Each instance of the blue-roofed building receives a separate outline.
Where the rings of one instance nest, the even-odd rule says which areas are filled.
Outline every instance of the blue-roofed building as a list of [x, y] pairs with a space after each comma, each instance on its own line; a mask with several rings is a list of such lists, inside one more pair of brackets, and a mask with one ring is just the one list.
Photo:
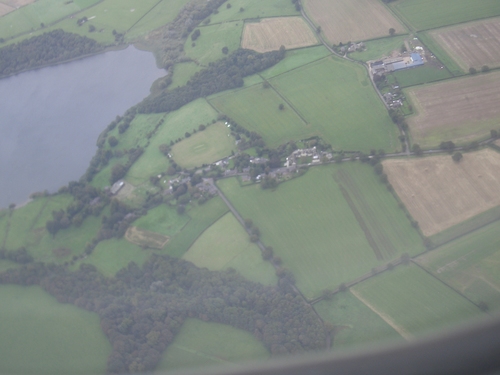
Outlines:
[[425, 64], [420, 54], [416, 53], [412, 53], [411, 55], [411, 59], [412, 61], [411, 66], [417, 66]]

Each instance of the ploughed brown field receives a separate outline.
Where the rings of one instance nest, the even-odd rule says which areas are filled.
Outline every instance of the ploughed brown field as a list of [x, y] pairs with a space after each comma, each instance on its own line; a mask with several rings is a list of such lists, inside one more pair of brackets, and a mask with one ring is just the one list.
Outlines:
[[12, 7], [5, 4], [1, 2], [0, 3], [0, 17], [15, 10], [16, 9]]
[[491, 129], [497, 129], [500, 121], [500, 73], [480, 74], [450, 81], [410, 89], [406, 91], [418, 115], [409, 118], [408, 122], [414, 142], [426, 147], [436, 147], [443, 141], [464, 142], [488, 136]]
[[497, 18], [475, 22], [438, 30], [429, 33], [455, 60], [465, 71], [472, 67], [479, 69], [486, 64], [490, 68], [500, 66], [500, 17]]
[[280, 17], [278, 18], [268, 18], [256, 23], [246, 23], [245, 26], [242, 39], [242, 47], [246, 49], [251, 49], [261, 53], [270, 51], [277, 50], [283, 45], [287, 49], [291, 49], [309, 46], [319, 44], [313, 32], [303, 19], [299, 17]]
[[0, 4], [2, 3], [9, 6], [14, 8], [18, 8], [32, 3], [36, 1], [34, 0], [2, 0], [1, 2], [0, 0]]
[[443, 155], [411, 159], [390, 159], [383, 162], [384, 170], [396, 192], [420, 227], [425, 236], [431, 236], [500, 204], [500, 154], [491, 149], [486, 149], [471, 153], [465, 153], [462, 160], [458, 163], [454, 162], [450, 155]]
[[405, 32], [404, 28], [379, 0], [307, 0], [303, 2], [305, 9], [308, 14], [316, 24], [321, 26], [322, 31], [330, 43], [335, 44], [366, 40], [385, 36], [389, 36], [389, 29], [394, 28], [396, 33]]

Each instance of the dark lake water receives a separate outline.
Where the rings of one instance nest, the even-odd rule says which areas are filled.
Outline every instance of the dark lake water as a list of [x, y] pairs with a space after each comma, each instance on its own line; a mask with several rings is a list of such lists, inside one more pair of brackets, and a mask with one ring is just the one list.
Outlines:
[[12, 203], [21, 203], [27, 200], [31, 193], [44, 190], [55, 191], [61, 186], [82, 176], [96, 150], [97, 137], [113, 119], [147, 96], [154, 80], [166, 74], [164, 70], [158, 69], [153, 54], [130, 47], [120, 51], [114, 51], [64, 64], [28, 72], [0, 80], [0, 209]]

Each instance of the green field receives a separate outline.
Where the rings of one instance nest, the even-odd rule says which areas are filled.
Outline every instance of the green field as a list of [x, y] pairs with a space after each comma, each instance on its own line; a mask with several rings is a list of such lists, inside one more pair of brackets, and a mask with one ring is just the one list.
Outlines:
[[148, 211], [147, 215], [141, 217], [134, 222], [133, 225], [139, 228], [171, 237], [177, 233], [188, 223], [189, 219], [188, 215], [179, 215], [174, 208], [164, 205], [160, 205]]
[[[297, 140], [311, 136], [315, 133], [307, 126], [296, 113], [276, 92], [272, 87], [268, 88], [264, 88], [261, 83], [246, 89], [226, 92], [221, 95], [210, 98], [210, 102], [223, 113], [234, 119], [237, 123], [250, 131], [254, 131], [262, 136], [268, 147], [275, 147], [290, 140]], [[279, 109], [279, 104], [284, 104], [284, 110]]]
[[365, 42], [366, 50], [361, 52], [354, 52], [349, 54], [349, 57], [356, 60], [366, 62], [366, 61], [375, 60], [380, 58], [385, 57], [390, 55], [392, 51], [397, 50], [399, 51], [404, 43], [404, 39], [409, 36], [403, 35], [401, 36], [397, 36], [385, 38], [378, 39]]
[[119, 134], [118, 126], [108, 133], [108, 137], [113, 136], [117, 138], [119, 143], [112, 149], [106, 141], [105, 147], [106, 149], [119, 150], [126, 150], [137, 147], [146, 147], [148, 144], [148, 133], [152, 132], [160, 121], [165, 118], [165, 113], [160, 113], [158, 114], [137, 114], [127, 130], [123, 134]]
[[193, 62], [186, 62], [184, 63], [180, 63], [176, 64], [173, 70], [172, 81], [170, 88], [175, 88], [180, 87], [185, 85], [194, 74], [203, 68]]
[[189, 222], [183, 227], [182, 231], [172, 237], [165, 247], [163, 252], [169, 255], [181, 258], [203, 232], [228, 212], [229, 210], [220, 197], [213, 197], [202, 206], [195, 206], [186, 213], [184, 215], [188, 216]]
[[387, 271], [359, 284], [352, 288], [353, 293], [359, 296], [375, 309], [384, 320], [392, 322], [392, 326], [405, 337], [411, 337], [433, 331], [477, 317], [483, 314], [476, 306], [417, 266], [411, 265], [409, 266], [400, 266], [391, 271]]
[[331, 323], [336, 327], [334, 335], [333, 346], [334, 350], [349, 348], [361, 345], [372, 344], [380, 344], [386, 342], [403, 341], [401, 336], [389, 325], [381, 318], [349, 292], [337, 293], [331, 301], [321, 301], [313, 306], [323, 319]]
[[161, 154], [158, 148], [160, 144], [168, 144], [173, 140], [184, 137], [185, 132], [192, 132], [193, 129], [197, 129], [200, 124], [204, 124], [211, 123], [217, 116], [216, 111], [207, 103], [205, 99], [199, 99], [190, 103], [178, 110], [170, 113], [166, 116], [165, 121], [161, 126], [142, 156], [138, 159], [130, 169], [126, 178], [129, 182], [135, 185], [149, 180], [149, 177], [155, 175], [165, 172], [169, 166], [169, 162], [167, 158]]
[[457, 63], [441, 46], [428, 32], [424, 32], [418, 34], [419, 39], [423, 42], [428, 49], [432, 51], [432, 52], [443, 65], [455, 76], [463, 75], [464, 73], [463, 69]]
[[232, 213], [227, 213], [203, 233], [183, 256], [184, 259], [193, 263], [200, 268], [206, 267], [210, 270], [220, 270], [229, 268], [233, 268], [249, 280], [267, 285], [277, 285], [277, 279], [274, 268], [270, 263], [262, 259], [261, 252], [257, 245], [249, 241], [249, 236], [233, 215]]
[[223, 123], [219, 122], [209, 126], [204, 131], [200, 131], [194, 134], [173, 146], [171, 152], [172, 157], [181, 167], [186, 168], [200, 167], [204, 164], [210, 164], [231, 155], [231, 153], [236, 147], [234, 138], [230, 135], [231, 131]]
[[368, 151], [372, 149], [395, 150], [400, 147], [396, 128], [390, 119], [385, 108], [371, 86], [370, 81], [365, 70], [362, 66], [331, 57], [278, 76], [270, 80], [271, 84], [289, 101], [294, 108], [310, 125], [310, 133], [321, 137], [326, 141], [332, 144], [335, 149]]
[[415, 30], [425, 30], [488, 17], [500, 15], [500, 3], [496, 0], [477, 0], [473, 1], [467, 0], [400, 0], [389, 4], [394, 10], [411, 24]]
[[221, 365], [244, 361], [269, 359], [270, 355], [268, 351], [251, 333], [222, 324], [202, 321], [197, 319], [187, 319], [184, 323], [179, 333], [172, 344], [166, 350], [161, 361], [158, 366], [155, 373], [162, 374], [166, 371], [183, 368], [189, 368], [204, 367], [212, 365]]
[[[297, 12], [293, 3], [289, 0], [275, 0], [271, 1], [267, 0], [230, 0], [231, 7], [227, 9], [227, 4], [225, 3], [219, 8], [218, 13], [210, 16], [211, 24], [232, 21], [270, 17], [277, 16], [300, 15], [300, 12]], [[242, 7], [244, 11], [240, 11]]]
[[128, 162], [128, 156], [126, 155], [118, 158], [112, 158], [109, 162], [105, 167], [100, 167], [102, 168], [93, 178], [91, 182], [92, 186], [100, 188], [103, 188], [107, 186], [112, 186], [110, 181], [112, 173], [112, 169], [114, 165], [120, 163], [124, 165]]
[[99, 318], [96, 314], [85, 311], [69, 304], [61, 304], [53, 297], [44, 292], [40, 287], [26, 287], [7, 285], [1, 285], [0, 290], [0, 324], [1, 328], [0, 343], [0, 373], [8, 374], [105, 374], [107, 357], [111, 351], [111, 346], [101, 330]]
[[287, 51], [285, 58], [272, 67], [260, 73], [263, 78], [268, 79], [305, 65], [318, 60], [332, 54], [322, 45], [320, 46], [316, 46], [297, 49]]
[[408, 69], [401, 70], [393, 72], [392, 74], [396, 79], [399, 86], [404, 87], [408, 87], [416, 85], [423, 84], [446, 79], [453, 77], [451, 73], [445, 68], [441, 69], [437, 67], [433, 66], [424, 65], [419, 67]]
[[[243, 217], [250, 218], [260, 229], [263, 243], [274, 248], [275, 254], [281, 257], [284, 265], [294, 273], [299, 288], [307, 298], [317, 297], [324, 288], [336, 288], [341, 283], [350, 281], [362, 275], [370, 272], [373, 267], [381, 265], [405, 252], [415, 254], [422, 251], [421, 240], [383, 184], [377, 181], [376, 175], [366, 165], [348, 163], [350, 164], [324, 166], [312, 168], [303, 176], [281, 184], [276, 191], [262, 190], [259, 185], [240, 187], [236, 179], [226, 179], [218, 182], [219, 186]], [[340, 182], [353, 192], [350, 197], [358, 214], [354, 214], [341, 189], [332, 176], [340, 171], [349, 176], [348, 183]], [[378, 246], [377, 250], [371, 247], [368, 238]]]
[[183, 6], [189, 2], [189, 0], [162, 0], [156, 5], [128, 30], [126, 36], [127, 40], [132, 40], [164, 25], [172, 21], [176, 17]]
[[222, 47], [227, 47], [230, 53], [240, 48], [240, 42], [244, 24], [243, 20], [236, 22], [229, 22], [220, 24], [198, 27], [201, 33], [197, 40], [193, 42], [190, 37], [187, 38], [184, 49], [187, 56], [196, 62], [205, 66], [209, 63], [218, 60], [226, 56], [222, 52]]
[[[120, 270], [126, 267], [130, 262], [134, 262], [140, 266], [150, 257], [153, 251], [149, 250], [143, 250], [138, 246], [129, 242], [123, 238], [119, 239], [114, 238], [108, 240], [102, 241], [98, 244], [90, 256], [89, 256], [82, 262], [94, 265], [102, 274], [108, 277], [112, 277]], [[78, 266], [73, 267], [78, 269]]]
[[83, 8], [73, 1], [69, 2], [65, 0], [38, 0], [38, 1], [18, 9], [0, 18], [0, 36], [5, 39], [11, 38], [20, 34], [39, 29], [43, 22], [46, 26], [59, 20], [71, 14], [78, 12]]
[[418, 258], [418, 262], [437, 277], [461, 292], [476, 303], [484, 302], [492, 309], [500, 309], [500, 275], [498, 271], [498, 265], [500, 261], [500, 239], [498, 235], [500, 228], [499, 220], [472, 233], [447, 244], [432, 251]]

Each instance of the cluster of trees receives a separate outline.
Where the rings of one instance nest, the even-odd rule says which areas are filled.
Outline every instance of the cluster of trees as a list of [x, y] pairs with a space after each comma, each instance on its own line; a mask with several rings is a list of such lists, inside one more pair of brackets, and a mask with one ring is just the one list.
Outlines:
[[280, 51], [269, 52], [262, 54], [249, 50], [238, 50], [226, 57], [216, 62], [212, 63], [205, 69], [195, 74], [185, 86], [179, 87], [169, 91], [165, 91], [154, 97], [148, 97], [138, 105], [138, 112], [143, 113], [157, 113], [173, 111], [198, 98], [203, 97], [219, 92], [243, 86], [243, 77], [257, 73], [274, 65], [285, 57], [285, 49], [281, 47]]
[[273, 355], [297, 353], [325, 348], [327, 331], [310, 306], [304, 303], [301, 297], [292, 290], [263, 285], [246, 280], [233, 270], [215, 272], [199, 268], [181, 259], [154, 255], [141, 269], [134, 263], [118, 272], [114, 278], [103, 277], [93, 265], [82, 264], [77, 272], [69, 272], [65, 267], [52, 264], [32, 263], [0, 274], [0, 282], [25, 285], [38, 284], [63, 303], [71, 303], [79, 307], [99, 314], [103, 331], [111, 343], [113, 350], [108, 359], [108, 372], [115, 373], [150, 371], [155, 368], [164, 350], [172, 343], [187, 317], [226, 324], [250, 332], [268, 348]]
[[0, 76], [6, 76], [30, 69], [76, 58], [81, 56], [98, 52], [104, 48], [94, 40], [77, 34], [65, 32], [61, 28], [47, 33], [24, 40], [18, 43], [7, 46], [0, 49]]
[[68, 193], [72, 195], [74, 200], [65, 210], [53, 211], [52, 213], [53, 219], [46, 222], [46, 228], [48, 232], [54, 236], [60, 230], [68, 227], [73, 224], [77, 227], [81, 225], [86, 217], [90, 215], [99, 216], [103, 209], [109, 202], [109, 197], [105, 192], [92, 186], [85, 182], [77, 182], [73, 181], [66, 186], [59, 189], [59, 193]]
[[15, 250], [9, 251], [5, 249], [4, 248], [0, 249], [0, 260], [8, 260], [17, 263], [21, 264], [25, 264], [33, 262], [33, 257], [27, 252], [26, 248], [22, 247], [19, 248]]
[[255, 146], [256, 149], [261, 149], [265, 147], [265, 143], [261, 136], [258, 133], [250, 131], [240, 125], [235, 121], [226, 115], [220, 114], [217, 120], [227, 122], [231, 125], [231, 135], [238, 141], [238, 148], [242, 151]]
[[295, 6], [296, 11], [300, 11], [301, 9], [301, 7], [300, 0], [292, 0], [292, 2]]

